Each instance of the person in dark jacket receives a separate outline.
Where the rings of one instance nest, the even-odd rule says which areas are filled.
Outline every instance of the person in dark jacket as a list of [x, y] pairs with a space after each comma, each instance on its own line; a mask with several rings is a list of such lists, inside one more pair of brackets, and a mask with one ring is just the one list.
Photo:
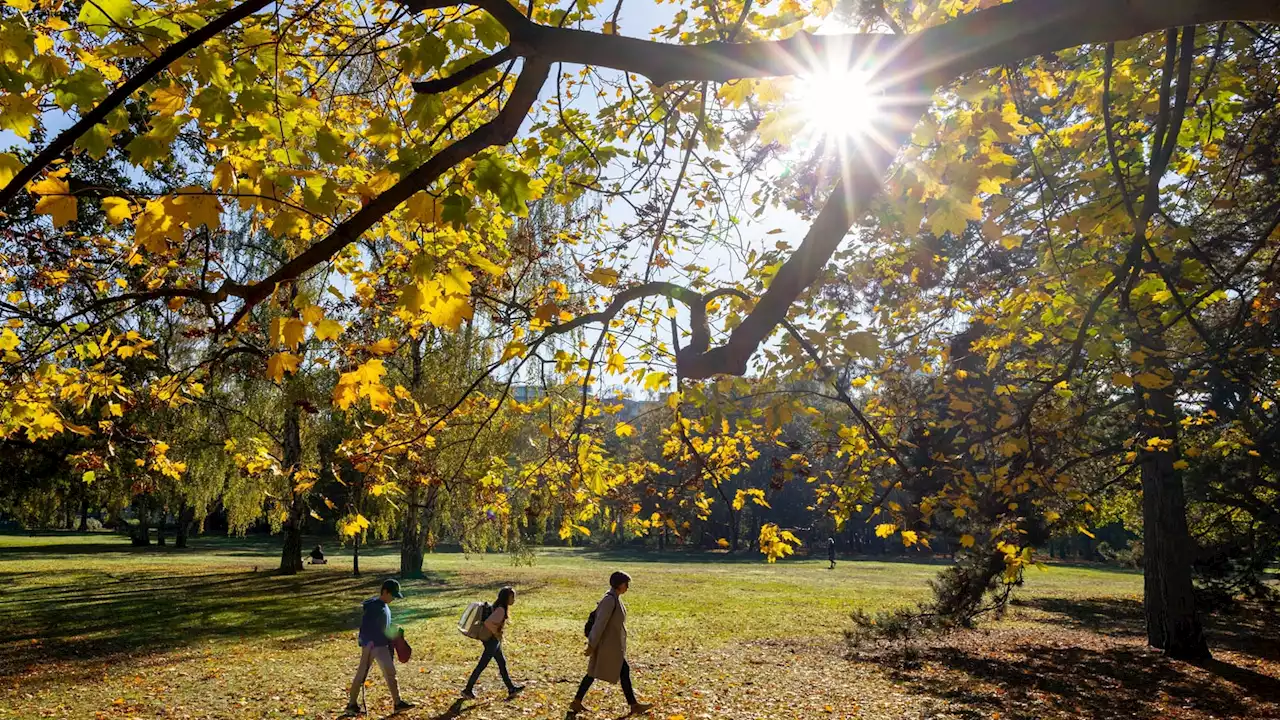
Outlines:
[[829, 569], [834, 569], [836, 566], [836, 543], [834, 538], [829, 537], [828, 542], [828, 549]]
[[505, 657], [502, 650], [503, 631], [510, 616], [510, 608], [515, 602], [516, 594], [512, 587], [503, 587], [500, 591], [489, 615], [485, 620], [480, 634], [483, 645], [483, 652], [464, 689], [461, 694], [466, 699], [475, 699], [474, 688], [481, 674], [492, 659], [496, 662], [500, 675], [508, 691], [508, 697], [515, 697], [525, 686], [513, 683], [508, 673]]
[[598, 603], [588, 639], [588, 645], [584, 653], [590, 658], [587, 673], [581, 681], [574, 699], [570, 706], [570, 713], [589, 712], [582, 702], [596, 678], [611, 683], [620, 683], [624, 696], [630, 707], [630, 715], [640, 715], [652, 709], [652, 704], [638, 702], [633, 690], [629, 663], [626, 658], [627, 644], [626, 609], [620, 597], [629, 589], [630, 576], [618, 570], [610, 576], [610, 589]]
[[321, 545], [316, 545], [310, 553], [311, 564], [315, 565], [322, 564], [328, 564]]
[[349, 700], [345, 713], [348, 717], [358, 715], [362, 712], [357, 700], [372, 663], [377, 662], [386, 681], [397, 713], [415, 706], [400, 697], [391, 645], [397, 634], [403, 635], [403, 628], [395, 631], [389, 606], [394, 600], [404, 598], [397, 580], [389, 579], [382, 584], [379, 596], [369, 598], [362, 603], [362, 617], [358, 639], [361, 650], [361, 659], [350, 687]]

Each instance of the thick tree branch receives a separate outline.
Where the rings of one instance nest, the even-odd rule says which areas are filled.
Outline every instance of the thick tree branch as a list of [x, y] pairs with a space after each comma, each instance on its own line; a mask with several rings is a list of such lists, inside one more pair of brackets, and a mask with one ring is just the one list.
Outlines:
[[108, 115], [123, 104], [126, 99], [176, 61], [219, 33], [271, 4], [274, 0], [246, 0], [171, 46], [144, 66], [140, 71], [114, 90], [94, 108], [69, 128], [65, 130], [12, 177], [8, 184], [0, 189], [0, 209], [4, 208], [14, 197], [48, 165], [73, 147], [76, 141], [96, 125], [105, 121]]
[[454, 89], [488, 71], [496, 68], [504, 63], [517, 57], [520, 53], [512, 46], [507, 46], [492, 55], [486, 57], [447, 77], [423, 81], [416, 81], [411, 84], [416, 92], [426, 94], [438, 94]]

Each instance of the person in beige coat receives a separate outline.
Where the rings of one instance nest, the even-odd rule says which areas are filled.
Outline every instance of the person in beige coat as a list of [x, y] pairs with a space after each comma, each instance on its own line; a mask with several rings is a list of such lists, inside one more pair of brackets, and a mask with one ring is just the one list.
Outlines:
[[598, 603], [584, 654], [590, 658], [587, 673], [583, 678], [570, 708], [571, 713], [590, 711], [583, 704], [583, 699], [596, 678], [611, 683], [619, 683], [633, 715], [645, 712], [652, 708], [651, 704], [638, 702], [633, 691], [629, 665], [626, 658], [627, 643], [626, 608], [620, 597], [629, 589], [630, 576], [619, 570], [610, 576], [610, 589]]

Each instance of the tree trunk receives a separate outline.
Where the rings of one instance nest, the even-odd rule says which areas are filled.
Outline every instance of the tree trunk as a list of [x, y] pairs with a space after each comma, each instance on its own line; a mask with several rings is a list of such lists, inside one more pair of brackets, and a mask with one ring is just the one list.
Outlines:
[[437, 497], [437, 486], [431, 486], [425, 489], [418, 485], [411, 491], [409, 500], [406, 504], [405, 517], [401, 545], [400, 575], [404, 578], [420, 578], [424, 576], [423, 568], [428, 534], [428, 527]]
[[[1149, 644], [1178, 659], [1201, 660], [1211, 656], [1196, 612], [1192, 576], [1192, 546], [1186, 519], [1186, 501], [1180, 472], [1174, 467], [1179, 458], [1177, 409], [1172, 385], [1161, 388], [1138, 388], [1138, 415], [1141, 426], [1139, 442], [1143, 496], [1144, 548], [1144, 606]], [[1144, 334], [1140, 348], [1146, 355], [1142, 368], [1148, 373], [1165, 378], [1172, 377], [1163, 356], [1165, 348], [1162, 339]]]
[[283, 528], [284, 538], [279, 572], [283, 575], [295, 575], [303, 569], [302, 548], [302, 528], [304, 520], [304, 499], [293, 489], [294, 483], [293, 478], [301, 467], [302, 453], [300, 430], [300, 410], [297, 403], [291, 402], [286, 410], [283, 431], [283, 457], [290, 484], [289, 494], [290, 500], [289, 514]]
[[195, 508], [184, 502], [179, 512], [177, 519], [177, 525], [175, 529], [175, 547], [180, 548], [186, 548], [189, 534], [195, 518]]
[[150, 512], [149, 503], [144, 497], [135, 500], [135, 511], [138, 521], [138, 525], [134, 528], [131, 539], [134, 546], [150, 546]]
[[353, 547], [353, 576], [360, 576], [359, 562], [360, 534], [357, 534], [354, 540]]
[[161, 547], [166, 546], [166, 538], [165, 534], [167, 510], [162, 505], [157, 514], [157, 522], [156, 526], [157, 530], [157, 545]]
[[85, 533], [88, 529], [87, 523], [89, 511], [88, 487], [83, 485], [80, 495], [80, 517], [78, 530]]

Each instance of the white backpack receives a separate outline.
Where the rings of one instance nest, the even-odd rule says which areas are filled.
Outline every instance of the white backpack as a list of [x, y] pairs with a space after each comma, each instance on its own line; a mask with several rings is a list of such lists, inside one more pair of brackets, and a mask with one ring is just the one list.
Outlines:
[[489, 603], [476, 601], [469, 604], [460, 617], [458, 623], [458, 629], [460, 633], [467, 637], [479, 640], [483, 639], [481, 634], [485, 620], [492, 611]]

